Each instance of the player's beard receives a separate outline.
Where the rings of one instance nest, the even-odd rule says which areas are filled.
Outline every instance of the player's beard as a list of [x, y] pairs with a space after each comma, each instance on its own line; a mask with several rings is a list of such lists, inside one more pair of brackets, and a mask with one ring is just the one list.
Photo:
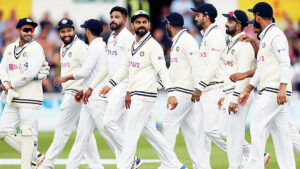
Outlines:
[[261, 29], [261, 27], [262, 29], [261, 24], [256, 21], [256, 18], [254, 18], [253, 28], [254, 27], [258, 29]]
[[21, 35], [20, 36], [20, 40], [24, 42], [24, 44], [29, 42], [33, 39], [33, 35], [28, 35], [30, 34], [27, 35], [23, 34]]
[[198, 20], [197, 22], [196, 20], [196, 25], [199, 31], [203, 30], [204, 24], [204, 19], [202, 19], [199, 24]]
[[235, 34], [236, 32], [236, 28], [235, 27], [231, 28], [230, 29], [227, 25], [226, 28], [226, 34], [231, 35], [231, 36]]
[[[111, 22], [110, 25], [111, 30], [114, 30], [112, 31], [120, 29], [123, 25], [122, 23], [118, 24], [114, 22]], [[112, 27], [112, 25], [117, 25], [114, 27]]]
[[170, 37], [173, 37], [171, 32], [170, 29], [166, 28], [167, 32]]
[[84, 36], [84, 40], [86, 44], [89, 44], [88, 38], [86, 34]]
[[[148, 30], [144, 27], [140, 27], [136, 30], [135, 31], [136, 35], [140, 36], [141, 37], [142, 37], [148, 33]], [[143, 29], [146, 31], [140, 31], [138, 30], [142, 30]]]
[[[65, 45], [69, 45], [71, 42], [72, 44], [72, 42], [74, 39], [75, 35], [71, 36], [66, 36], [61, 39]], [[71, 39], [69, 40], [65, 40], [65, 38], [66, 38], [68, 37]]]

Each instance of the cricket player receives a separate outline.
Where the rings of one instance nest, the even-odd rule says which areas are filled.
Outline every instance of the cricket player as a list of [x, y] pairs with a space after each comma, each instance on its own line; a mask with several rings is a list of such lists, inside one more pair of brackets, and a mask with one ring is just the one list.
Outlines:
[[[71, 133], [78, 123], [80, 116], [81, 103], [77, 103], [74, 99], [75, 94], [80, 91], [82, 91], [83, 80], [71, 80], [67, 82], [62, 84], [63, 88], [62, 93], [64, 96], [62, 102], [60, 106], [60, 114], [57, 127], [55, 133], [53, 141], [46, 154], [46, 157], [39, 169], [53, 169], [55, 161], [64, 148], [69, 138]], [[86, 55], [87, 45], [77, 37], [74, 26], [73, 25], [73, 21], [67, 18], [63, 18], [63, 19], [59, 21], [57, 26], [60, 38], [63, 42], [60, 52], [61, 72], [61, 76], [68, 75], [74, 73], [80, 69], [83, 65]], [[99, 156], [95, 138], [93, 134], [91, 134], [91, 138], [87, 144], [87, 147], [84, 154], [90, 168], [103, 168]], [[88, 114], [81, 114], [83, 116], [88, 116]]]
[[227, 152], [229, 163], [229, 169], [240, 169], [242, 166], [242, 160], [243, 150], [247, 151], [247, 155], [249, 154], [250, 146], [245, 140], [245, 123], [247, 115], [253, 100], [253, 91], [251, 94], [251, 100], [248, 101], [246, 106], [238, 106], [238, 96], [245, 88], [249, 81], [248, 78], [238, 82], [234, 83], [229, 78], [231, 74], [238, 72], [245, 72], [253, 69], [255, 60], [255, 53], [253, 48], [250, 42], [240, 41], [239, 37], [244, 34], [243, 29], [248, 26], [248, 18], [245, 12], [241, 10], [230, 11], [228, 14], [221, 14], [227, 18], [226, 27], [226, 32], [230, 37], [230, 41], [227, 48], [222, 66], [226, 74], [224, 80], [225, 84], [223, 90], [225, 97], [224, 102], [221, 109], [221, 113], [229, 113], [228, 120], [225, 127], [227, 131]]
[[128, 49], [125, 61], [117, 73], [109, 81], [105, 87], [101, 89], [101, 94], [105, 95], [115, 86], [116, 86], [127, 77], [129, 76], [127, 92], [125, 99], [125, 105], [129, 110], [127, 119], [122, 152], [120, 158], [117, 162], [118, 169], [130, 169], [136, 150], [139, 137], [143, 133], [144, 137], [148, 140], [155, 150], [162, 161], [162, 165], [158, 168], [179, 169], [187, 168], [181, 164], [165, 139], [156, 128], [155, 120], [152, 114], [153, 107], [157, 96], [156, 75], [159, 74], [165, 87], [169, 97], [168, 98], [167, 104], [170, 109], [174, 109], [177, 104], [177, 100], [172, 93], [173, 93], [173, 86], [166, 67], [162, 48], [157, 41], [153, 39], [149, 31], [150, 27], [150, 16], [146, 11], [140, 10], [135, 12], [131, 19], [132, 25], [136, 33], [134, 41]]
[[[113, 31], [111, 35], [108, 40], [107, 47], [107, 57], [103, 67], [98, 74], [97, 77], [85, 93], [82, 101], [86, 104], [93, 91], [103, 80], [105, 80], [108, 75], [111, 79], [120, 67], [124, 60], [126, 56], [127, 48], [128, 44], [133, 42], [133, 36], [126, 28], [127, 14], [127, 10], [123, 7], [116, 6], [111, 9], [110, 14], [110, 27]], [[118, 159], [122, 151], [122, 146], [123, 142], [124, 132], [126, 117], [127, 112], [125, 106], [125, 102], [126, 90], [128, 86], [128, 78], [125, 78], [122, 82], [111, 91], [108, 97], [108, 103], [104, 115], [103, 120], [103, 124], [105, 128], [109, 132], [112, 139], [117, 149], [114, 151], [117, 159]], [[141, 163], [138, 158], [136, 159], [140, 167]]]
[[[3, 83], [1, 87], [7, 94], [6, 105], [3, 111], [1, 119], [0, 138], [6, 142], [10, 146], [18, 152], [21, 153], [21, 169], [30, 169], [41, 162], [45, 157], [37, 151], [38, 141], [37, 137], [38, 131], [37, 132], [38, 124], [38, 116], [42, 106], [43, 98], [42, 81], [38, 79], [35, 80], [45, 60], [44, 51], [40, 44], [33, 40], [34, 35], [34, 31], [38, 24], [29, 18], [21, 18], [18, 22], [16, 26], [19, 37], [15, 42], [7, 46], [0, 66], [1, 80]], [[21, 133], [22, 137], [18, 139], [16, 127], [20, 124]]]
[[266, 141], [268, 137], [267, 133], [269, 129], [273, 139], [278, 164], [280, 168], [285, 168], [294, 169], [296, 168], [289, 128], [289, 118], [288, 111], [289, 107], [287, 103], [291, 94], [291, 78], [289, 75], [290, 59], [288, 53], [288, 43], [286, 38], [282, 31], [272, 22], [273, 10], [269, 3], [261, 2], [255, 5], [253, 9], [247, 10], [254, 13], [254, 22], [260, 26], [262, 30], [259, 36], [261, 41], [257, 57], [258, 65], [254, 75], [247, 87], [239, 96], [239, 103], [245, 105], [251, 91], [257, 86], [261, 95], [255, 107], [250, 129], [251, 135], [251, 144], [250, 157], [247, 169], [264, 169], [264, 159], [263, 155], [265, 148]]
[[173, 43], [171, 48], [169, 73], [173, 84], [174, 94], [179, 102], [175, 110], [167, 110], [163, 122], [163, 134], [173, 150], [175, 148], [176, 138], [180, 128], [184, 137], [190, 158], [192, 159], [194, 169], [205, 168], [202, 162], [201, 151], [198, 147], [199, 127], [201, 118], [202, 108], [200, 103], [200, 110], [193, 108], [194, 104], [199, 104], [199, 103], [192, 103], [192, 94], [195, 88], [195, 83], [198, 78], [198, 72], [201, 70], [198, 66], [198, 53], [199, 47], [197, 41], [188, 33], [186, 29], [183, 29], [184, 22], [183, 17], [179, 14], [175, 12], [168, 14], [163, 21], [166, 23], [166, 27], [168, 34], [172, 39]]

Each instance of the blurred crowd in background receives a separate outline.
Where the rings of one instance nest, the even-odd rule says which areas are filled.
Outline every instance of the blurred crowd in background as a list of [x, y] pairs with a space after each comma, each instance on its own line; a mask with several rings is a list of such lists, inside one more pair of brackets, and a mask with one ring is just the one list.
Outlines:
[[[44, 92], [60, 92], [61, 88], [59, 87], [54, 87], [52, 83], [56, 77], [60, 76], [60, 57], [59, 51], [62, 44], [56, 28], [58, 21], [51, 19], [51, 14], [47, 11], [44, 15], [42, 20], [38, 21], [39, 26], [35, 31], [35, 40], [41, 44], [44, 49], [46, 59], [51, 67], [51, 70], [48, 78], [43, 81]], [[202, 0], [173, 0], [170, 5], [164, 5], [158, 10], [159, 16], [152, 19], [152, 27], [151, 31], [153, 36], [164, 48], [167, 67], [169, 64], [169, 55], [172, 41], [167, 34], [164, 23], [161, 22], [169, 12], [178, 12], [184, 16], [184, 27], [188, 29], [188, 32], [201, 44], [202, 37], [194, 22], [194, 14], [190, 9], [202, 2]], [[284, 32], [288, 39], [290, 52], [289, 52], [291, 60], [293, 76], [293, 90], [300, 92], [300, 21], [296, 24], [291, 20], [287, 14], [283, 17], [287, 26], [283, 28]], [[0, 60], [2, 59], [3, 53], [7, 45], [15, 41], [17, 37], [17, 31], [15, 27], [18, 20], [16, 17], [16, 13], [13, 9], [9, 19], [5, 20], [2, 19], [2, 11], [0, 11]], [[103, 31], [101, 35], [106, 43], [111, 33], [108, 20], [103, 19], [100, 15], [98, 19], [103, 23]], [[245, 31], [252, 34], [256, 37], [252, 31], [252, 25], [249, 25]], [[77, 30], [77, 33], [80, 38], [83, 38], [83, 30]], [[134, 32], [129, 23], [127, 27], [131, 32]], [[76, 22], [76, 19], [70, 17], [77, 25], [81, 24]], [[135, 11], [131, 11], [129, 6], [129, 13], [130, 15]], [[67, 13], [61, 18], [68, 17]], [[298, 25], [296, 30], [295, 25]]]

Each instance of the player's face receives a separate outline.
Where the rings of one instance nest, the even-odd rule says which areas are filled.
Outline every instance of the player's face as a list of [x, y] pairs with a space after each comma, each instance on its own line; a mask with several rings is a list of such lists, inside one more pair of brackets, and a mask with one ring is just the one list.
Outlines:
[[31, 25], [23, 25], [22, 27], [18, 29], [18, 33], [20, 37], [20, 40], [24, 41], [25, 43], [29, 42], [33, 39], [34, 35], [34, 27]]
[[196, 24], [199, 29], [202, 30], [204, 26], [204, 21], [205, 17], [204, 19], [205, 15], [202, 13], [198, 12], [196, 15], [194, 20], [196, 21]]
[[254, 22], [253, 26], [259, 29], [261, 29], [261, 25], [258, 20], [259, 20], [259, 18], [260, 16], [256, 14], [254, 14]]
[[73, 40], [75, 36], [75, 32], [74, 28], [70, 27], [64, 27], [59, 30], [59, 35], [64, 44], [66, 45], [70, 44]]
[[142, 37], [147, 34], [147, 33], [150, 28], [150, 24], [149, 20], [145, 17], [143, 16], [139, 16], [141, 17], [136, 18], [134, 22], [133, 21], [133, 25], [136, 35], [137, 35], [141, 37]]
[[226, 32], [227, 34], [232, 36], [233, 35], [235, 34], [237, 29], [236, 30], [237, 22], [232, 20], [228, 19], [226, 23], [225, 24], [226, 28]]
[[116, 30], [122, 27], [125, 23], [126, 22], [126, 18], [118, 11], [114, 11], [110, 16], [110, 26], [111, 30]]

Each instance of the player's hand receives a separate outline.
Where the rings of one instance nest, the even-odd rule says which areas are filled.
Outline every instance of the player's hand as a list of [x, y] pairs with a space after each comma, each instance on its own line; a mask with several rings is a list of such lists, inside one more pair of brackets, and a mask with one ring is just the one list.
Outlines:
[[3, 83], [0, 85], [0, 87], [2, 90], [7, 91], [12, 88], [11, 86], [11, 82], [9, 81], [7, 81]]
[[231, 114], [231, 112], [237, 113], [238, 105], [238, 104], [231, 102], [230, 101], [228, 109], [228, 113]]
[[84, 93], [81, 89], [81, 91], [77, 92], [74, 97], [74, 100], [78, 103], [80, 103], [82, 98], [83, 98]]
[[243, 106], [246, 105], [248, 99], [250, 94], [249, 92], [245, 90], [246, 91], [244, 91], [238, 96], [238, 100], [239, 104]]
[[67, 77], [57, 77], [54, 81], [54, 83], [53, 81], [54, 86], [58, 86], [67, 81]]
[[192, 99], [191, 97], [192, 102], [199, 102], [200, 100], [201, 94], [202, 96], [202, 91], [201, 91], [197, 89], [195, 89], [195, 90], [192, 94]]
[[286, 92], [286, 84], [280, 84], [280, 88], [277, 95], [277, 101], [278, 105], [283, 105], [286, 101], [287, 97]]
[[218, 104], [218, 109], [220, 110], [222, 106], [224, 101], [224, 97], [223, 97], [219, 99]]
[[89, 102], [88, 100], [91, 95], [93, 91], [93, 89], [92, 88], [88, 88], [88, 89], [83, 95], [83, 103], [86, 104]]
[[130, 109], [131, 101], [131, 97], [129, 92], [126, 93], [125, 101], [125, 105], [126, 109]]
[[235, 73], [230, 76], [230, 80], [233, 82], [239, 81], [244, 79], [248, 76], [244, 73]]
[[252, 36], [248, 34], [243, 34], [239, 36], [240, 41], [251, 42], [253, 40], [254, 40]]
[[107, 86], [105, 86], [100, 90], [99, 95], [102, 97], [106, 95], [110, 90], [109, 86], [105, 85]]
[[168, 96], [167, 104], [167, 108], [171, 110], [175, 109], [178, 103], [178, 102], [175, 96], [170, 96], [169, 98]]

